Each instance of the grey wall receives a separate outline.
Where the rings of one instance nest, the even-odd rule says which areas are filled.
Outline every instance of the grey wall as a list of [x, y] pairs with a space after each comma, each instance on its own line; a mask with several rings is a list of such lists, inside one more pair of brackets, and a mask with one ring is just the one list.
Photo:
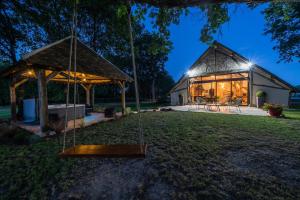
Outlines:
[[266, 100], [267, 103], [279, 104], [281, 105], [288, 106], [289, 99], [289, 95], [290, 91], [287, 89], [281, 88], [283, 87], [262, 76], [258, 74], [256, 74], [260, 72], [255, 72], [257, 73], [253, 73], [253, 89], [252, 102], [255, 106], [256, 104], [256, 92], [259, 90], [265, 91], [267, 95]]
[[188, 102], [188, 98], [187, 94], [188, 90], [187, 91], [188, 84], [188, 80], [186, 80], [188, 79], [184, 80], [180, 83], [177, 86], [173, 91], [172, 93], [171, 91], [171, 105], [179, 105], [179, 95], [182, 95], [183, 97], [183, 104], [187, 104]]

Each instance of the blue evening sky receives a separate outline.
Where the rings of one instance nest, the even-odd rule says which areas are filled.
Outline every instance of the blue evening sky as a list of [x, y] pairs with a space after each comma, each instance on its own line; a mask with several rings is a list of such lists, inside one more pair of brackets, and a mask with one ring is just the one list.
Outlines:
[[[291, 63], [277, 63], [279, 57], [277, 52], [272, 49], [275, 43], [271, 41], [270, 35], [264, 35], [264, 17], [261, 11], [267, 6], [263, 5], [252, 10], [241, 4], [236, 10], [233, 6], [230, 9], [230, 14], [231, 20], [222, 26], [222, 34], [216, 35], [215, 39], [226, 46], [234, 50], [250, 60], [272, 72], [293, 85], [300, 85], [300, 63], [295, 61]], [[170, 29], [171, 35], [171, 40], [173, 43], [173, 49], [169, 55], [169, 59], [166, 65], [166, 68], [174, 79], [176, 81], [181, 77], [196, 60], [209, 46], [199, 41], [201, 27], [204, 23], [203, 17], [199, 10], [192, 9], [190, 14], [187, 16], [182, 16], [179, 25], [171, 25]]]

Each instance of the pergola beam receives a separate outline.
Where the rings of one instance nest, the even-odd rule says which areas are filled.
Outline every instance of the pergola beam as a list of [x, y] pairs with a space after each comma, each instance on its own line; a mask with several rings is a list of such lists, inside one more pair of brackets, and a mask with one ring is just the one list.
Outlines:
[[56, 76], [62, 72], [58, 71], [53, 71], [52, 73], [48, 75], [46, 79], [47, 83]]

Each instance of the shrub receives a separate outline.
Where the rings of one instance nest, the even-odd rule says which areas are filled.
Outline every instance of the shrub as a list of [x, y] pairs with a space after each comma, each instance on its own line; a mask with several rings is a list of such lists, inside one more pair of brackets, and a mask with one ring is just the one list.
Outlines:
[[9, 145], [13, 144], [22, 145], [32, 144], [37, 142], [41, 140], [41, 139], [39, 136], [35, 135], [33, 135], [15, 126], [11, 125], [10, 125], [7, 123], [0, 123], [0, 144], [4, 144]]
[[275, 104], [271, 104], [265, 103], [263, 107], [263, 109], [268, 111], [271, 116], [273, 116], [278, 117], [282, 115], [283, 107], [280, 105]]
[[40, 136], [36, 135], [30, 135], [28, 138], [28, 143], [30, 144], [34, 144], [41, 141], [42, 139]]
[[265, 103], [264, 102], [263, 109], [263, 110], [268, 111], [270, 106], [271, 106], [271, 104]]
[[259, 89], [256, 93], [256, 97], [265, 97], [266, 95], [266, 93], [264, 91], [260, 90]]
[[13, 139], [14, 143], [20, 145], [28, 144], [29, 143], [29, 139], [30, 135], [27, 133], [22, 132], [18, 132], [14, 135]]

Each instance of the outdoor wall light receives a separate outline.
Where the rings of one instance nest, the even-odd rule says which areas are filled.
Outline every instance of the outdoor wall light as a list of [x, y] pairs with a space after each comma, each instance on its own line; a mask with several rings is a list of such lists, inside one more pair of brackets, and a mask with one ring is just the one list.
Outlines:
[[189, 70], [185, 73], [190, 77], [193, 77], [197, 75], [197, 70], [195, 69], [191, 69], [193, 70]]
[[247, 63], [242, 63], [241, 66], [243, 69], [250, 69], [253, 64], [252, 62], [245, 62]]

